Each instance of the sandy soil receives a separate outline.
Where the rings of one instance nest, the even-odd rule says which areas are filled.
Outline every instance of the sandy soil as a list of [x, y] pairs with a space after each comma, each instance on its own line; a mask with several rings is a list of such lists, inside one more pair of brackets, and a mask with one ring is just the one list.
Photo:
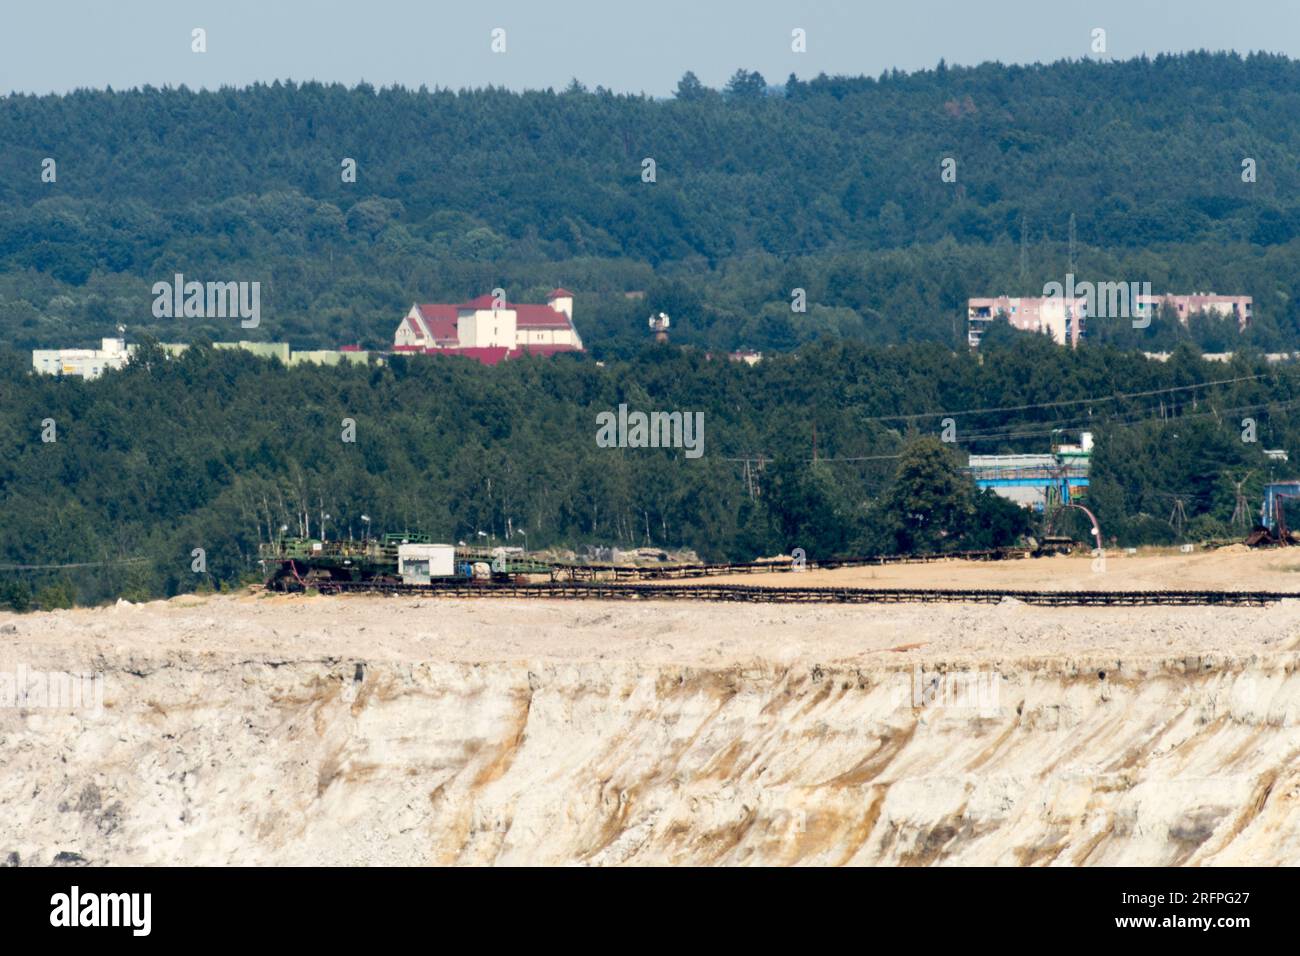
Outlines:
[[[102, 677], [103, 707], [0, 706], [0, 863], [413, 864], [994, 864], [999, 865], [1300, 864], [1300, 599], [1264, 608], [1040, 608], [1018, 605], [808, 606], [238, 595], [0, 617], [0, 681], [21, 671], [91, 673]], [[1144, 557], [1106, 570], [1118, 585], [1282, 588], [1294, 558], [1277, 553]], [[808, 573], [807, 579], [884, 576], [907, 587], [935, 579], [957, 586], [1033, 587], [1035, 582], [1092, 579], [1087, 560], [1058, 559], [991, 565], [934, 565]]]
[[[737, 605], [702, 602], [581, 602], [536, 600], [241, 595], [204, 598], [189, 596], [147, 604], [24, 615], [0, 614], [0, 656], [0, 671], [23, 659], [61, 660], [67, 671], [110, 660], [129, 667], [187, 660], [337, 661], [342, 660], [431, 661], [469, 663], [546, 660], [727, 667], [754, 662], [817, 662], [850, 665], [907, 660], [985, 660], [1123, 656], [1132, 659], [1204, 654], [1239, 655], [1300, 648], [1300, 597], [1265, 608], [1043, 608], [1014, 603], [909, 605]], [[797, 579], [858, 577], [854, 570], [799, 575]], [[771, 575], [783, 581], [797, 580], [791, 575]]]
[[918, 588], [935, 587], [1051, 590], [1202, 589], [1300, 591], [1300, 548], [1252, 550], [1240, 544], [1210, 551], [1160, 553], [1144, 550], [1135, 555], [1108, 549], [1102, 561], [1084, 555], [992, 562], [949, 561], [801, 572], [726, 576], [697, 579], [702, 581], [791, 586], [847, 586], [885, 588]]

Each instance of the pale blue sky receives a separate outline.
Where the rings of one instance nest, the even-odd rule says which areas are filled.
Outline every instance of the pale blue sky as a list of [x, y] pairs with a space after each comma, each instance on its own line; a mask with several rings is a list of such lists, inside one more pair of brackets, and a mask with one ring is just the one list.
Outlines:
[[[0, 92], [63, 92], [80, 87], [186, 85], [209, 88], [283, 79], [458, 87], [496, 85], [513, 89], [561, 87], [574, 75], [589, 86], [666, 96], [688, 68], [710, 86], [720, 86], [739, 67], [759, 70], [773, 84], [794, 72], [805, 78], [821, 72], [874, 75], [889, 67], [910, 70], [932, 66], [942, 57], [952, 65], [991, 61], [1029, 63], [1090, 55], [1091, 29], [1106, 28], [1110, 57], [1197, 49], [1280, 52], [1300, 58], [1300, 0], [1256, 0], [1239, 4], [1216, 0], [919, 0], [641, 0], [316, 0], [0, 0]], [[207, 28], [208, 53], [190, 52], [190, 30]], [[490, 52], [490, 31], [496, 26], [506, 29], [507, 53]], [[792, 53], [789, 39], [795, 26], [807, 30], [807, 53]]]

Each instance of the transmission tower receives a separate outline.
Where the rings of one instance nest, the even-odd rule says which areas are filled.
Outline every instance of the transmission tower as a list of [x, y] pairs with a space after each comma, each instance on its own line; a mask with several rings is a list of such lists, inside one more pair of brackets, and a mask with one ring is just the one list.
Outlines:
[[1234, 527], [1239, 527], [1243, 529], [1248, 529], [1250, 525], [1250, 509], [1243, 489], [1245, 483], [1253, 472], [1248, 473], [1239, 481], [1234, 482], [1236, 501], [1230, 524]]
[[1174, 496], [1174, 503], [1169, 522], [1180, 538], [1183, 536], [1183, 528], [1186, 521], [1186, 516], [1182, 497]]

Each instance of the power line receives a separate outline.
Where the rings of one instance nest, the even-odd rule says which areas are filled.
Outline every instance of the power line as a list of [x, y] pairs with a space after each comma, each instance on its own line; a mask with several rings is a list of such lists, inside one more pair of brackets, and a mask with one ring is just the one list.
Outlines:
[[[1154, 416], [1119, 417], [1095, 422], [1097, 427], [1129, 426], [1150, 422], [1158, 422], [1168, 424], [1210, 417], [1220, 417], [1260, 409], [1267, 411], [1283, 411], [1300, 406], [1300, 398], [1284, 402], [1263, 402], [1206, 412], [1187, 413], [1161, 418]], [[1075, 419], [1063, 422], [1050, 423], [1053, 427], [1030, 430], [976, 432], [957, 438], [958, 443], [1043, 436], [1062, 430], [1074, 430], [1076, 426], [1068, 425], [1072, 421], [1089, 421], [1085, 419]]]
[[[1260, 409], [1271, 411], [1284, 411], [1300, 406], [1300, 398], [1284, 402], [1269, 401], [1204, 412], [1191, 412], [1164, 418], [1151, 415], [1112, 418], [1096, 422], [1097, 427], [1124, 427], [1151, 422], [1171, 425], [1178, 422], [1229, 415]], [[1062, 421], [1041, 424], [1047, 427], [1016, 430], [1012, 429], [969, 433], [958, 437], [954, 443], [991, 442], [1049, 435], [1062, 430], [1075, 430], [1071, 423], [1076, 421], [1086, 423], [1089, 419], [1067, 419]], [[900, 458], [900, 454], [860, 456], [818, 456], [817, 461], [842, 461], [846, 462], [892, 460]], [[727, 457], [720, 460], [735, 462], [772, 462], [778, 457], [770, 454], [756, 455], [745, 457]], [[801, 461], [811, 462], [815, 459], [808, 458]]]
[[860, 420], [868, 422], [911, 420], [941, 416], [951, 417], [1059, 407], [1129, 398], [1146, 397], [1220, 385], [1260, 379], [1266, 376], [1262, 374], [1206, 382], [1190, 385], [1128, 393], [1118, 393], [1113, 395], [1012, 406], [954, 411], [944, 411], [867, 417]]
[[89, 562], [58, 564], [12, 564], [0, 565], [0, 571], [65, 569], [110, 566], [146, 562], [150, 560], [143, 556], [111, 561]]

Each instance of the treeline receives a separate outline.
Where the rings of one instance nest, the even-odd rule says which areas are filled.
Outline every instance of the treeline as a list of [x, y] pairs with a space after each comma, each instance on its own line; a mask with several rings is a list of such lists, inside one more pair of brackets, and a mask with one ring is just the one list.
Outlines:
[[[211, 91], [153, 88], [0, 98], [0, 341], [19, 348], [90, 343], [121, 325], [166, 341], [239, 336], [228, 324], [153, 319], [149, 286], [180, 272], [191, 278], [261, 281], [264, 322], [257, 335], [305, 346], [385, 345], [410, 301], [458, 301], [501, 286], [517, 301], [535, 301], [557, 283], [578, 291], [576, 322], [597, 357], [631, 357], [644, 343], [646, 314], [662, 310], [673, 316], [675, 341], [702, 347], [786, 350], [825, 336], [873, 344], [964, 341], [964, 299], [993, 293], [1034, 294], [1069, 270], [1091, 281], [1150, 281], [1155, 291], [1219, 291], [1254, 295], [1256, 326], [1243, 342], [1223, 323], [1189, 331], [1200, 348], [1292, 348], [1300, 333], [1300, 64], [1283, 56], [1198, 53], [1109, 63], [1085, 61], [1026, 67], [993, 64], [866, 77], [789, 78], [782, 87], [742, 70], [722, 92], [684, 76], [676, 97], [663, 101], [572, 85], [564, 91], [418, 90], [284, 83]], [[806, 291], [807, 311], [790, 309], [795, 288]], [[943, 159], [955, 159], [956, 181], [941, 180]], [[356, 160], [356, 182], [343, 182], [342, 162]], [[46, 158], [56, 161], [54, 182], [41, 180]], [[1246, 159], [1253, 160], [1254, 181], [1242, 181]], [[1153, 331], [1136, 344], [1161, 347]]]
[[[256, 578], [258, 543], [308, 530], [333, 538], [370, 531], [421, 530], [445, 540], [492, 540], [535, 548], [592, 544], [694, 549], [707, 560], [746, 560], [799, 547], [814, 556], [997, 546], [1043, 530], [1018, 509], [976, 489], [959, 470], [968, 452], [1046, 451], [1055, 437], [1073, 440], [1087, 427], [1097, 439], [1090, 495], [1108, 546], [1232, 536], [1238, 481], [1254, 514], [1264, 479], [1291, 473], [1263, 456], [1262, 448], [1300, 448], [1300, 375], [1245, 351], [1228, 363], [1202, 361], [1186, 344], [1165, 364], [1103, 346], [1071, 352], [1031, 335], [995, 336], [977, 357], [932, 345], [888, 347], [822, 343], [748, 367], [677, 347], [648, 347], [633, 358], [599, 365], [587, 355], [521, 360], [490, 369], [460, 358], [397, 359], [384, 367], [294, 367], [201, 345], [172, 360], [146, 347], [127, 368], [92, 382], [35, 375], [23, 354], [0, 349], [0, 594], [11, 604], [141, 598]], [[704, 413], [704, 456], [691, 461], [678, 449], [599, 448], [597, 414], [625, 404], [639, 410]], [[955, 444], [941, 442], [946, 417], [953, 420]], [[42, 570], [12, 567], [68, 564], [94, 567]], [[1085, 528], [1066, 522], [1057, 526], [1083, 539]], [[203, 549], [205, 573], [193, 572], [197, 548]]]

